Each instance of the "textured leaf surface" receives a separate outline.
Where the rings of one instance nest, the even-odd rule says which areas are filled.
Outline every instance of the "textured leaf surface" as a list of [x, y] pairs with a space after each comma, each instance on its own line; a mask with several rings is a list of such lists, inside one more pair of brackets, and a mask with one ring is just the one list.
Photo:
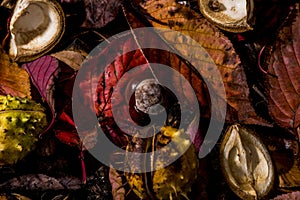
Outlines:
[[109, 171], [109, 179], [112, 186], [112, 191], [113, 199], [116, 200], [124, 200], [126, 195], [124, 185], [123, 187], [122, 177], [114, 168], [110, 168]]
[[[222, 76], [226, 91], [226, 100], [229, 106], [226, 119], [231, 121], [232, 115], [237, 115], [238, 120], [242, 123], [255, 124], [262, 124], [262, 122], [257, 116], [250, 102], [249, 96], [249, 92], [244, 71], [241, 65], [240, 59], [234, 49], [232, 44], [229, 39], [222, 34], [218, 29], [197, 13], [189, 8], [179, 4], [172, 0], [160, 0], [156, 1], [152, 0], [146, 0], [139, 4], [145, 15], [149, 16], [151, 24], [156, 27], [168, 28], [180, 32], [189, 36], [200, 44], [209, 54], [217, 66]], [[189, 41], [181, 41], [178, 38], [178, 44], [171, 44], [183, 55], [188, 55]], [[217, 94], [220, 86], [212, 84]], [[163, 36], [166, 41], [170, 41], [168, 33]], [[203, 55], [197, 55], [199, 62], [203, 61]]]
[[[129, 99], [128, 95], [132, 94], [134, 85], [140, 82], [135, 82], [134, 77], [139, 77], [139, 80], [149, 77], [149, 65], [144, 65], [139, 72], [127, 75], [127, 72], [136, 67], [148, 63], [146, 62], [163, 64], [178, 70], [190, 83], [194, 89], [200, 103], [201, 117], [205, 117], [209, 118], [210, 110], [209, 99], [206, 86], [199, 75], [194, 72], [185, 62], [176, 55], [169, 52], [159, 50], [151, 49], [136, 50], [122, 55], [122, 53], [133, 47], [138, 48], [137, 43], [140, 41], [135, 41], [133, 37], [132, 37], [119, 46], [113, 46], [115, 45], [113, 41], [109, 44], [115, 49], [121, 49], [116, 53], [121, 55], [113, 63], [105, 68], [105, 72], [100, 75], [100, 78], [92, 76], [94, 74], [103, 66], [103, 60], [98, 57], [104, 55], [108, 58], [110, 54], [108, 49], [106, 49], [97, 56], [96, 56], [88, 63], [93, 65], [91, 71], [87, 73], [85, 80], [81, 82], [80, 87], [82, 94], [82, 100], [84, 105], [94, 105], [96, 106], [89, 109], [95, 110], [102, 126], [100, 127], [107, 129], [115, 142], [124, 145], [124, 140], [126, 140], [125, 147], [128, 139], [122, 139], [121, 135], [125, 135], [114, 123], [112, 116], [112, 103], [111, 99], [114, 91], [114, 97], [118, 97], [120, 99], [115, 99], [114, 106], [123, 105], [124, 99]], [[172, 92], [174, 92], [182, 97], [188, 102], [191, 100], [190, 96], [193, 95], [190, 90], [186, 90], [188, 82], [183, 82], [177, 77], [169, 77], [177, 90]], [[156, 43], [161, 46], [166, 45], [160, 37], [153, 33], [147, 33], [146, 38], [150, 38], [147, 42], [152, 43]], [[132, 123], [131, 116], [127, 116], [123, 113], [129, 113], [123, 109], [128, 109], [128, 104], [122, 108], [118, 110], [117, 115], [122, 116], [123, 119], [128, 119], [129, 124]], [[162, 80], [170, 74], [166, 74], [162, 71], [154, 71], [155, 75]], [[202, 141], [199, 134], [196, 129], [196, 137], [195, 141], [199, 147]], [[128, 81], [129, 82], [119, 82], [121, 78], [125, 73]], [[134, 23], [139, 24], [139, 28], [144, 25], [136, 18]], [[193, 108], [182, 105], [183, 109], [193, 111]], [[128, 126], [125, 131], [135, 132], [135, 130]], [[97, 88], [96, 95], [92, 95], [93, 88]], [[118, 91], [125, 91], [125, 93], [118, 95]], [[120, 86], [118, 90], [114, 90], [117, 84]], [[149, 78], [154, 78], [151, 74]]]
[[58, 75], [59, 71], [59, 67], [58, 60], [55, 58], [47, 55], [40, 58], [32, 62], [24, 64], [22, 66], [28, 73], [34, 85], [38, 90], [43, 99], [46, 101], [50, 108], [52, 113], [52, 120], [50, 124], [49, 122], [49, 127], [51, 127], [54, 121], [55, 117], [55, 106], [53, 94], [55, 85], [54, 82], [55, 79]]
[[284, 128], [288, 128], [293, 131], [300, 125], [300, 83], [299, 79], [300, 73], [300, 41], [299, 37], [300, 31], [300, 14], [298, 7], [291, 16], [286, 25], [279, 31], [275, 45], [269, 62], [268, 72], [276, 76], [267, 76], [269, 92], [269, 100], [268, 105], [270, 114], [277, 123]]
[[15, 178], [11, 179], [4, 183], [0, 185], [1, 188], [8, 191], [25, 190], [25, 191], [36, 190], [46, 191], [47, 190], [64, 190], [62, 189], [76, 190], [81, 188], [81, 182], [78, 178], [74, 177], [62, 177], [58, 178], [50, 177], [46, 175], [42, 174], [27, 174], [29, 175], [24, 175], [17, 178]]
[[[100, 55], [94, 57], [86, 64], [92, 65], [86, 73], [85, 72], [86, 77], [81, 82], [79, 86], [80, 92], [75, 94], [79, 96], [75, 99], [81, 100], [84, 105], [88, 106], [91, 111], [95, 111], [98, 118], [100, 122], [102, 128], [109, 132], [114, 142], [123, 146], [127, 146], [127, 139], [124, 134], [116, 125], [113, 119], [112, 108], [112, 99], [111, 99], [114, 88], [121, 77], [129, 70], [138, 65], [147, 63], [140, 50], [137, 50], [121, 56], [116, 59], [113, 63], [106, 67], [103, 73], [99, 75], [99, 71], [103, 66], [103, 61], [98, 57], [101, 56], [106, 55], [107, 59], [110, 56], [109, 49], [106, 49], [100, 53]], [[86, 120], [82, 119], [79, 123], [78, 127], [92, 127], [88, 125], [94, 120]], [[119, 47], [121, 52], [123, 48], [128, 48], [128, 45], [135, 45], [134, 41], [127, 41], [124, 46]], [[94, 116], [86, 114], [86, 118], [90, 119], [96, 116]], [[115, 102], [121, 103], [123, 99], [120, 99]], [[95, 76], [96, 73], [100, 76]], [[81, 109], [80, 105], [78, 109]], [[81, 111], [84, 112], [84, 109]]]
[[62, 51], [55, 53], [50, 56], [52, 56], [65, 63], [69, 66], [75, 70], [79, 70], [85, 58], [85, 56], [78, 52], [67, 50], [63, 50], [65, 51]]
[[118, 13], [119, 7], [122, 1], [118, 0], [111, 1], [109, 0], [85, 0], [84, 3], [86, 14], [86, 18], [82, 25], [82, 27], [89, 28], [100, 28], [104, 26], [115, 18]]
[[24, 69], [20, 68], [17, 64], [17, 63], [10, 62], [8, 55], [4, 52], [4, 51], [0, 46], [0, 93], [4, 95], [9, 95], [7, 94], [14, 96], [31, 98], [30, 87], [30, 80], [28, 75]]

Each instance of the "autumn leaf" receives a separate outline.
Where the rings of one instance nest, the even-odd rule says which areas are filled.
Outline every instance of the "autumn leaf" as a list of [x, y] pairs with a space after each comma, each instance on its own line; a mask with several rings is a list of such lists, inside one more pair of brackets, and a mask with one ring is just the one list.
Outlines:
[[287, 128], [297, 136], [296, 131], [300, 124], [300, 84], [299, 80], [300, 70], [300, 41], [299, 37], [300, 31], [300, 19], [299, 4], [291, 15], [289, 20], [287, 20], [286, 24], [281, 28], [279, 32], [269, 60], [268, 70], [269, 76], [267, 76], [268, 96], [268, 106], [270, 114], [277, 124], [285, 128]]
[[121, 1], [119, 0], [112, 1], [108, 0], [84, 0], [84, 5], [86, 13], [86, 18], [85, 20], [81, 26], [87, 28], [100, 28], [104, 26], [111, 21], [116, 17], [118, 13], [119, 7], [121, 5]]
[[[96, 113], [102, 128], [106, 132], [110, 134], [110, 136], [115, 143], [121, 146], [126, 146], [128, 141], [125, 133], [118, 128], [113, 118], [111, 97], [115, 87], [120, 78], [129, 70], [136, 66], [147, 63], [141, 51], [137, 50], [118, 57], [115, 61], [105, 68], [104, 73], [98, 74], [103, 64], [103, 60], [98, 58], [104, 55], [108, 59], [111, 54], [109, 53], [109, 49], [104, 49], [100, 54], [93, 57], [83, 64], [81, 71], [86, 70], [84, 73], [85, 77], [80, 82], [78, 86], [78, 92], [74, 94], [73, 99], [75, 99], [78, 104], [77, 109], [82, 110], [85, 115], [85, 119], [80, 120], [77, 125], [79, 127], [93, 127], [92, 120], [95, 116], [84, 111], [88, 110], [92, 113]], [[135, 45], [135, 41], [127, 41], [125, 45], [121, 47], [119, 47], [121, 52], [123, 47], [128, 49], [130, 45]], [[123, 99], [119, 99], [115, 103], [121, 103]], [[95, 76], [96, 73], [100, 76]], [[120, 98], [123, 95], [119, 95]]]
[[76, 71], [80, 69], [81, 65], [83, 62], [85, 58], [85, 56], [80, 53], [75, 51], [65, 50], [63, 51], [57, 52], [51, 55], [52, 56], [65, 63]]
[[14, 178], [13, 178], [5, 182], [0, 185], [1, 189], [8, 191], [18, 191], [22, 190], [27, 191], [34, 191], [38, 190], [42, 191], [51, 190], [61, 190], [63, 189], [76, 190], [81, 188], [81, 181], [77, 178], [68, 176], [56, 178], [48, 176], [44, 174], [26, 174], [28, 175], [24, 175]]
[[125, 198], [125, 189], [122, 182], [122, 177], [115, 169], [111, 167], [109, 170], [109, 180], [112, 186], [112, 195], [114, 200], [124, 200]]
[[39, 92], [42, 97], [47, 103], [52, 113], [52, 118], [46, 131], [51, 127], [54, 122], [55, 118], [55, 110], [54, 89], [55, 85], [54, 81], [57, 77], [60, 70], [59, 67], [58, 60], [55, 58], [47, 55], [29, 63], [22, 64], [22, 68], [26, 70], [30, 76], [32, 82]]
[[0, 46], [0, 94], [7, 95], [16, 96], [24, 98], [24, 97], [31, 98], [30, 85], [30, 80], [28, 75], [26, 71], [18, 66], [18, 64], [14, 62], [11, 62], [8, 56]]
[[[222, 76], [226, 92], [226, 99], [221, 99], [222, 101], [226, 101], [228, 105], [227, 121], [234, 122], [235, 117], [231, 117], [237, 114], [237, 118], [240, 123], [251, 124], [261, 124], [266, 125], [266, 123], [257, 116], [251, 104], [249, 96], [249, 89], [247, 85], [246, 76], [241, 64], [240, 58], [235, 51], [232, 44], [228, 38], [221, 33], [218, 29], [197, 13], [189, 8], [175, 2], [175, 0], [159, 0], [157, 1], [151, 0], [140, 1], [140, 3], [135, 5], [135, 9], [142, 13], [148, 18], [150, 23], [155, 27], [167, 28], [173, 30], [178, 31], [190, 37], [201, 45], [206, 50], [217, 66]], [[183, 55], [188, 55], [189, 41], [183, 42], [179, 40], [178, 44], [169, 43]], [[167, 31], [162, 38], [168, 42], [173, 40], [171, 35], [170, 36]], [[221, 86], [216, 84], [211, 84], [217, 95]], [[195, 56], [198, 63], [203, 63], [203, 54]], [[136, 28], [134, 21], [130, 21], [131, 25]]]

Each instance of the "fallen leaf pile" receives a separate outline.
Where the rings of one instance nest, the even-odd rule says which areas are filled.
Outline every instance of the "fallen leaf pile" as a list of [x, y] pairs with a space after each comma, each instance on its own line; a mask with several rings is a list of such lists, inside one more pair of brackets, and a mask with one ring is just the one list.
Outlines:
[[[88, 0], [0, 0], [0, 199], [158, 199], [299, 199], [300, 175], [300, 153], [299, 149], [300, 123], [300, 7], [297, 1], [273, 0], [269, 1], [255, 0], [210, 1], [196, 0], [134, 0], [130, 1]], [[120, 149], [108, 155], [104, 152], [96, 152], [130, 171], [115, 170], [113, 163], [108, 166], [92, 154], [99, 149], [99, 133]], [[158, 132], [149, 138], [139, 138], [140, 130], [137, 126], [142, 127], [150, 121], [151, 116], [160, 114], [158, 103], [166, 109], [166, 119], [161, 127], [151, 126], [146, 133]], [[197, 158], [201, 148], [213, 142], [215, 134], [220, 136], [205, 158]], [[179, 154], [178, 160], [156, 171], [136, 173], [136, 170], [153, 169]], [[141, 41], [134, 30], [147, 27], [161, 28], [159, 32], [145, 32]], [[184, 79], [155, 67], [153, 63], [167, 66], [181, 75]], [[142, 96], [137, 95], [138, 86], [145, 80], [154, 81], [158, 89], [148, 85], [140, 87]], [[213, 123], [222, 124], [223, 130], [209, 135], [208, 130]], [[115, 35], [124, 31], [131, 36], [119, 43]], [[171, 79], [172, 89], [160, 85], [159, 80]], [[150, 157], [136, 157], [128, 152], [151, 153]], [[212, 72], [215, 67], [220, 74], [221, 82], [216, 81]], [[162, 49], [141, 48], [144, 44], [158, 46]], [[235, 6], [238, 1], [241, 11], [244, 17], [239, 20], [240, 14]], [[154, 154], [158, 150], [163, 150], [167, 157]], [[235, 15], [237, 21], [229, 19], [229, 15]], [[98, 47], [100, 43], [108, 45], [104, 48]], [[191, 144], [190, 148], [183, 152], [184, 147]], [[156, 98], [155, 107], [150, 103]], [[180, 33], [188, 37], [177, 37]], [[239, 28], [242, 23], [248, 27]], [[184, 124], [187, 129], [180, 129]], [[160, 92], [152, 94], [151, 90]], [[184, 101], [178, 100], [179, 95]], [[199, 54], [190, 52], [205, 52]], [[113, 61], [103, 66], [109, 60]], [[217, 20], [210, 17], [217, 16]]]

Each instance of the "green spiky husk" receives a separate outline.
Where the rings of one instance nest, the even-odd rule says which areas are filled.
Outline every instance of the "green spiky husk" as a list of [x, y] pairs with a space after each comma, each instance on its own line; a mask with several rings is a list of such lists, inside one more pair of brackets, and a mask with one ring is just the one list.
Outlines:
[[19, 160], [24, 158], [28, 153], [34, 149], [39, 133], [47, 126], [47, 122], [46, 115], [42, 106], [29, 99], [7, 96], [0, 95], [0, 165], [14, 164]]
[[[158, 141], [160, 148], [168, 144], [172, 140], [176, 146], [174, 149], [173, 147], [162, 149], [163, 154], [169, 155], [170, 160], [173, 156], [182, 155], [175, 162], [168, 166], [164, 168], [161, 167], [165, 161], [163, 159], [157, 158], [155, 163], [155, 167], [161, 168], [153, 173], [152, 178], [152, 189], [156, 198], [161, 200], [168, 199], [182, 199], [182, 195], [186, 195], [191, 191], [191, 187], [197, 178], [197, 173], [199, 166], [197, 155], [194, 147], [191, 143], [187, 135], [182, 132], [170, 127], [163, 127], [162, 130], [162, 134], [158, 136]], [[143, 180], [143, 173], [125, 173], [127, 181], [132, 189], [139, 198], [143, 199], [147, 199], [148, 197], [146, 186]], [[186, 146], [189, 146], [187, 150], [183, 152]], [[132, 167], [137, 167], [133, 165], [135, 164], [131, 164]], [[135, 149], [131, 147], [130, 150]]]

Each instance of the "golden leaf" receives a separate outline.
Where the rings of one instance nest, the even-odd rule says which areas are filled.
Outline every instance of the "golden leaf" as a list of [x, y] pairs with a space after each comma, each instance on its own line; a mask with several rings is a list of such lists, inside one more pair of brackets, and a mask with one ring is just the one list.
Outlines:
[[18, 66], [18, 64], [9, 60], [9, 57], [2, 48], [1, 46], [0, 48], [0, 93], [4, 95], [8, 95], [22, 97], [31, 98], [30, 85], [29, 75], [28, 75], [26, 71]]

